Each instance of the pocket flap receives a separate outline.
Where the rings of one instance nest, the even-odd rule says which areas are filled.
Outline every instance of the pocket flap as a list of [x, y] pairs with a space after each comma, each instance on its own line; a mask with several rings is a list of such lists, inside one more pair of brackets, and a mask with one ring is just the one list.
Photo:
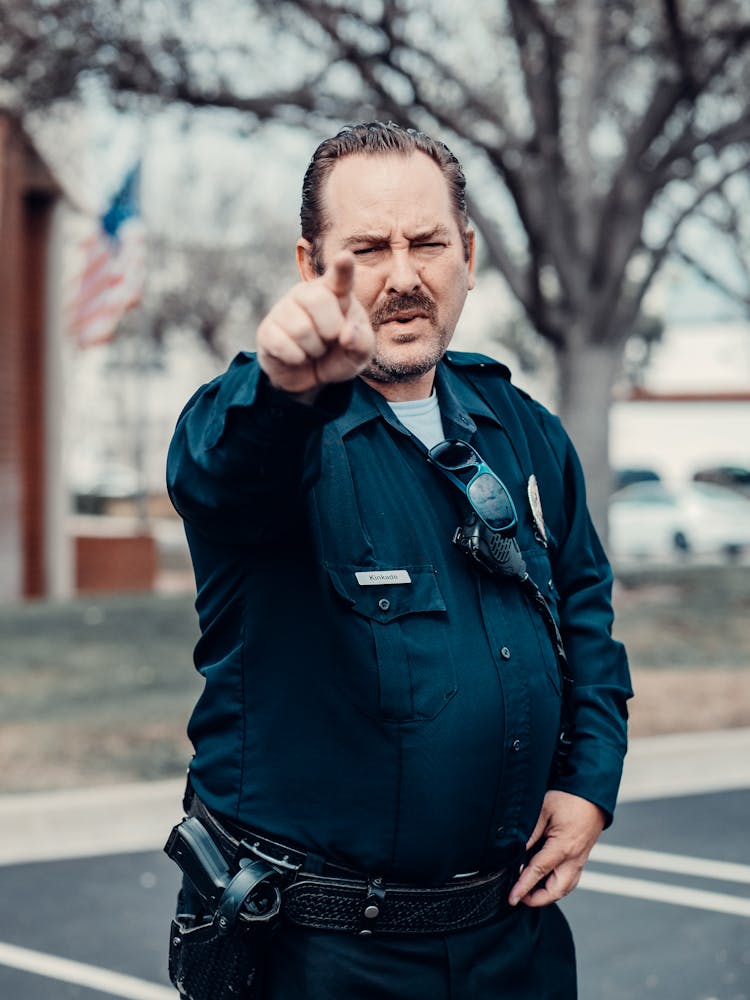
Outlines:
[[435, 568], [431, 565], [398, 567], [399, 571], [406, 570], [411, 581], [404, 583], [379, 583], [372, 585], [362, 585], [357, 578], [357, 573], [382, 573], [385, 577], [394, 567], [379, 567], [355, 565], [326, 565], [327, 570], [332, 584], [337, 593], [359, 614], [370, 619], [387, 622], [408, 614], [438, 612], [446, 612], [446, 606], [438, 585]]

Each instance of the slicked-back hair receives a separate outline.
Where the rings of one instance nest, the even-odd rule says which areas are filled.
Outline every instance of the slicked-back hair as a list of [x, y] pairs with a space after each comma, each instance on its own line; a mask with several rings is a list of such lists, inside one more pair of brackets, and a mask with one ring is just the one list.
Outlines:
[[466, 204], [466, 181], [461, 165], [455, 156], [445, 144], [417, 130], [403, 127], [393, 122], [375, 122], [347, 125], [334, 136], [323, 141], [317, 148], [306, 171], [303, 183], [300, 217], [302, 237], [311, 244], [313, 266], [319, 275], [325, 270], [321, 254], [321, 239], [331, 222], [326, 218], [323, 202], [323, 191], [326, 180], [338, 160], [350, 155], [409, 155], [415, 152], [422, 152], [431, 158], [440, 169], [447, 182], [456, 220], [462, 240], [465, 259], [469, 258], [468, 218]]

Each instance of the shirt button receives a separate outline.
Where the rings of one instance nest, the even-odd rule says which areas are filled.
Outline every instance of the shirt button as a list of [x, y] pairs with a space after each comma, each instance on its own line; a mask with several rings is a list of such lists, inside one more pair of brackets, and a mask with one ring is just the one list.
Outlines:
[[389, 610], [390, 606], [390, 601], [386, 598], [381, 598], [378, 602], [379, 608], [384, 612]]
[[507, 646], [503, 646], [500, 651], [500, 654], [503, 659], [508, 660], [511, 658], [511, 652]]
[[520, 750], [522, 745], [521, 740], [517, 739], [515, 740], [514, 740], [511, 746], [512, 746], [513, 751], [518, 751]]

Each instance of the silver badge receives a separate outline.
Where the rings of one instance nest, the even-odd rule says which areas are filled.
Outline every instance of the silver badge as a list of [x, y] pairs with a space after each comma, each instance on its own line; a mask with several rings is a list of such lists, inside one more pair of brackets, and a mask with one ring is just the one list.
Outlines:
[[531, 510], [535, 525], [542, 541], [547, 545], [547, 538], [540, 495], [537, 480], [533, 473], [529, 478], [528, 482], [527, 493]]

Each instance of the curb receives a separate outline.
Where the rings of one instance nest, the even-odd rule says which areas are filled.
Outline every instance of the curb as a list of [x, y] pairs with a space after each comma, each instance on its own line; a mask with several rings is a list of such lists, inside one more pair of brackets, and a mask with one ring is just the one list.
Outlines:
[[643, 737], [632, 740], [626, 760], [618, 801], [623, 802], [665, 798], [750, 787], [750, 727], [715, 731], [672, 734], [654, 737]]
[[186, 780], [180, 778], [167, 780], [0, 796], [0, 865], [157, 850], [163, 846], [171, 829], [182, 817], [182, 797]]

